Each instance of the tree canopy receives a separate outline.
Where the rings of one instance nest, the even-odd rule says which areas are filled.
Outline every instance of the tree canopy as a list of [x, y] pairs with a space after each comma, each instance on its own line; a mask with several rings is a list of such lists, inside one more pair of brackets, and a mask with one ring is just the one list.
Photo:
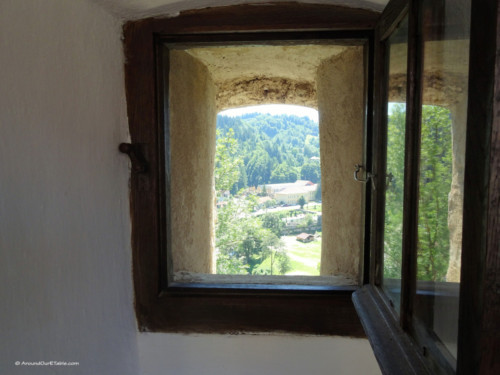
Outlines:
[[[238, 190], [245, 187], [276, 183], [294, 182], [298, 179], [306, 179], [316, 183], [320, 181], [321, 176], [319, 158], [319, 129], [318, 124], [307, 117], [300, 117], [292, 115], [274, 115], [254, 113], [243, 115], [239, 117], [217, 116], [218, 138], [234, 137], [237, 144], [237, 153], [243, 167], [239, 171]], [[231, 144], [225, 147], [231, 148]], [[238, 191], [234, 187], [232, 191]]]

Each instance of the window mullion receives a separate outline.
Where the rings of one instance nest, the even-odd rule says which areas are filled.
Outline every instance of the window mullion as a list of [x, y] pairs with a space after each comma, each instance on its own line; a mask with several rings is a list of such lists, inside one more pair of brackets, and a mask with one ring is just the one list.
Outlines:
[[[374, 104], [376, 107], [378, 123], [374, 140], [374, 144], [375, 152], [373, 169], [377, 175], [384, 176], [386, 169], [387, 131], [387, 105], [386, 100], [388, 93], [389, 55], [388, 55], [387, 40], [382, 41], [376, 40], [377, 46], [377, 50], [375, 53], [376, 62], [374, 63], [378, 70], [375, 76], [375, 90], [379, 90], [375, 94], [376, 100]], [[385, 180], [382, 178], [377, 179], [378, 185], [375, 194], [374, 207], [372, 212], [374, 217], [372, 230], [373, 244], [373, 262], [371, 283], [377, 286], [382, 285], [383, 274], [384, 240], [383, 236], [384, 230]]]
[[416, 287], [416, 272], [418, 237], [418, 208], [419, 186], [420, 152], [421, 114], [423, 53], [421, 33], [422, 21], [420, 0], [410, 0], [409, 23], [407, 89], [407, 113], [406, 120], [404, 202], [403, 231], [402, 277], [400, 319], [400, 324], [405, 331], [410, 330], [413, 311], [413, 303]]

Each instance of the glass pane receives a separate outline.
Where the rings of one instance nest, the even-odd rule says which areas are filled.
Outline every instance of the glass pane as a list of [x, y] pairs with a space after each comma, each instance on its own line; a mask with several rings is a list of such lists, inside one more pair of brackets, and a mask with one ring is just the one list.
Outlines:
[[423, 2], [424, 28], [423, 104], [422, 108], [418, 221], [417, 284], [417, 291], [415, 305], [416, 329], [427, 338], [432, 338], [438, 351], [454, 366], [457, 351], [458, 311], [463, 204], [463, 195], [468, 72], [470, 0], [436, 1], [427, 0]]
[[389, 61], [388, 88], [387, 141], [387, 153], [385, 205], [383, 277], [383, 287], [397, 311], [399, 311], [401, 288], [402, 235], [403, 209], [404, 178], [405, 140], [406, 110], [407, 60], [408, 23], [406, 17], [387, 42]]

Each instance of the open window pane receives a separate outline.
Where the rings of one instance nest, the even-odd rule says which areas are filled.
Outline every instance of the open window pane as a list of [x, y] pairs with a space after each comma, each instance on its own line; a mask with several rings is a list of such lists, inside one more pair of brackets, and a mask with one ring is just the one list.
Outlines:
[[388, 79], [387, 134], [386, 175], [384, 238], [383, 276], [383, 287], [396, 311], [400, 309], [402, 257], [403, 198], [404, 194], [405, 137], [406, 127], [407, 58], [408, 40], [408, 21], [406, 16], [386, 43], [389, 63]]
[[423, 2], [424, 28], [424, 52], [420, 163], [418, 222], [417, 287], [415, 305], [415, 323], [417, 334], [430, 350], [441, 354], [453, 367], [457, 352], [458, 310], [463, 207], [463, 198], [468, 70], [470, 0], [448, 1], [433, 1], [427, 0]]

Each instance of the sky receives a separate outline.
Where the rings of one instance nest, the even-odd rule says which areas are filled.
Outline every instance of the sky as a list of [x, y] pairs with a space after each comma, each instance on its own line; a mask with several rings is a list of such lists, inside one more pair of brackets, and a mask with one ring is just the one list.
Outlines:
[[264, 105], [252, 106], [230, 109], [220, 112], [219, 114], [224, 116], [233, 117], [239, 116], [243, 114], [250, 113], [261, 113], [274, 115], [279, 114], [284, 114], [295, 115], [301, 117], [307, 117], [311, 118], [314, 122], [318, 123], [318, 110], [308, 107], [293, 105], [273, 104], [271, 105]]

